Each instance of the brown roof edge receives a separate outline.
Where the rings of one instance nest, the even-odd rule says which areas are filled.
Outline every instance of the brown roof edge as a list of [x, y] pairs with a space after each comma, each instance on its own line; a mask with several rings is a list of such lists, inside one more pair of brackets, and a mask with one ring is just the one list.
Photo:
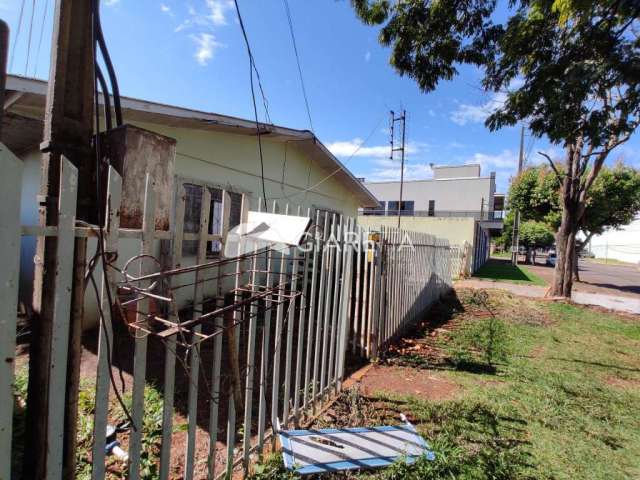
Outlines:
[[[230, 116], [197, 110], [156, 102], [121, 96], [122, 110], [128, 110], [142, 113], [149, 117], [150, 123], [154, 123], [151, 119], [155, 119], [162, 124], [161, 119], [165, 118], [180, 119], [194, 122], [193, 125], [205, 125], [223, 130], [240, 130], [247, 134], [256, 135], [256, 121]], [[378, 202], [371, 192], [341, 163], [311, 131], [295, 129], [271, 124], [259, 123], [260, 130], [274, 139], [282, 139], [311, 140], [320, 153], [334, 166], [339, 171], [334, 175], [346, 185], [353, 190], [362, 207], [378, 207]], [[47, 81], [15, 75], [7, 75], [6, 90], [46, 97], [47, 89]], [[164, 124], [170, 123], [165, 120]]]

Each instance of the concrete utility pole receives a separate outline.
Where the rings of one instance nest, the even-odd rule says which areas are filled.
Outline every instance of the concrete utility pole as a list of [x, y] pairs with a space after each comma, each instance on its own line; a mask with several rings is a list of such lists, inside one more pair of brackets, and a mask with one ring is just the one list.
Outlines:
[[[6, 73], [7, 59], [9, 48], [9, 26], [2, 20], [0, 20], [0, 106], [4, 106], [4, 102], [6, 81]], [[0, 107], [0, 142], [2, 139], [2, 121], [4, 110], [5, 109]]]
[[[519, 238], [520, 211], [516, 210], [515, 215], [512, 236], [512, 264], [517, 266], [518, 260]], [[519, 177], [522, 172], [524, 160], [524, 137], [525, 127], [522, 125], [521, 130], [520, 147], [519, 151], [518, 172], [517, 176]]]
[[[45, 110], [41, 184], [39, 199], [39, 216], [41, 226], [57, 225], [61, 156], [68, 158], [79, 170], [77, 219], [94, 222], [97, 208], [94, 185], [92, 181], [95, 158], [92, 147], [94, 104], [94, 57], [92, 35], [93, 7], [97, 2], [85, 0], [56, 0], [54, 16], [50, 72]], [[34, 283], [32, 331], [25, 444], [23, 479], [44, 479], [47, 472], [47, 453], [49, 386], [53, 312], [56, 282], [55, 275], [57, 237], [38, 237]], [[87, 239], [75, 238], [74, 272], [66, 387], [64, 453], [62, 478], [75, 478], [75, 452], [78, 392], [84, 293], [84, 275], [86, 267]]]
[[[406, 116], [406, 110], [403, 110], [400, 116], [396, 118], [394, 111], [390, 111], [391, 118], [390, 133], [390, 138], [391, 150], [390, 159], [394, 160], [394, 152], [399, 151], [401, 152], [401, 171], [399, 199], [397, 211], [398, 221], [398, 229], [401, 225], [401, 216], [403, 196], [404, 171], [405, 153], [405, 138]], [[401, 147], [395, 147], [395, 139], [394, 135], [396, 122], [399, 122], [401, 126]]]

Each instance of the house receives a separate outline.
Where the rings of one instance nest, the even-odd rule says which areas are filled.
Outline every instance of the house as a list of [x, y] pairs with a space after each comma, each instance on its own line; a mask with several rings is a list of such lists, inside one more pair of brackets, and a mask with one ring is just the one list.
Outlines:
[[[202, 188], [208, 187], [212, 194], [212, 211], [219, 212], [221, 189], [231, 193], [231, 223], [239, 223], [239, 202], [244, 194], [249, 201], [250, 209], [256, 209], [262, 193], [261, 167], [256, 138], [255, 121], [130, 98], [122, 97], [122, 107], [125, 123], [155, 134], [157, 140], [167, 145], [166, 161], [173, 163], [168, 170], [177, 181], [170, 182], [173, 192], [159, 191], [160, 196], [173, 197], [178, 184], [184, 185], [186, 196], [185, 231], [199, 222], [199, 210]], [[303, 215], [310, 208], [313, 216], [319, 210], [356, 217], [359, 208], [375, 208], [378, 201], [323, 144], [312, 132], [260, 123], [264, 168], [264, 187], [269, 203], [277, 199], [281, 206], [288, 202], [293, 214], [300, 205]], [[3, 141], [24, 163], [21, 214], [22, 225], [38, 224], [37, 196], [40, 184], [41, 142], [47, 85], [45, 81], [9, 75], [6, 84], [3, 126]], [[30, 304], [35, 238], [25, 237], [22, 244], [21, 263], [21, 300]], [[137, 253], [135, 242], [128, 245], [121, 241], [120, 257], [127, 258]], [[193, 256], [195, 252], [185, 241], [184, 256]], [[211, 229], [219, 222], [214, 213]], [[89, 309], [95, 300], [89, 298]], [[217, 246], [211, 245], [213, 254]]]
[[480, 164], [472, 165], [453, 165], [433, 166], [433, 178], [429, 179], [404, 181], [402, 188], [402, 202], [400, 203], [400, 181], [371, 182], [363, 181], [368, 190], [374, 194], [380, 203], [379, 207], [366, 207], [360, 211], [358, 220], [361, 225], [374, 228], [381, 225], [398, 226], [398, 215], [402, 229], [424, 232], [444, 238], [454, 245], [462, 245], [466, 243], [472, 247], [473, 256], [469, 270], [476, 271], [489, 256], [491, 237], [499, 234], [502, 230], [504, 211], [504, 195], [496, 193], [495, 173], [491, 172], [488, 176], [482, 176]]

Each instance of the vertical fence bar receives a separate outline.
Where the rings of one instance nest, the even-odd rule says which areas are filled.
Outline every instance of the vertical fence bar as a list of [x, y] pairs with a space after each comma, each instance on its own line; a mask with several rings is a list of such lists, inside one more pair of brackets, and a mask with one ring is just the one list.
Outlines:
[[[169, 480], [170, 466], [173, 426], [173, 414], [175, 387], [176, 335], [171, 335], [165, 342], [164, 388], [163, 403], [162, 438], [160, 457], [160, 480]], [[175, 216], [173, 220], [173, 230], [171, 264], [174, 269], [180, 267], [182, 262], [182, 251], [186, 194], [183, 183], [179, 182], [176, 193]], [[176, 306], [169, 314], [171, 321], [176, 324], [180, 321]], [[168, 279], [170, 289], [177, 281], [176, 277], [172, 276]]]
[[336, 342], [338, 334], [338, 307], [340, 296], [342, 276], [342, 254], [344, 247], [343, 242], [344, 220], [341, 214], [339, 218], [339, 223], [336, 229], [336, 249], [334, 257], [334, 277], [333, 296], [331, 316], [330, 344], [329, 351], [329, 359], [327, 385], [329, 389], [335, 384], [335, 378], [336, 360], [338, 357], [336, 349]]
[[[286, 272], [287, 268], [286, 259], [286, 253], [283, 249], [281, 253], [280, 265], [278, 301], [276, 312], [276, 324], [274, 342], [273, 384], [272, 387], [272, 410], [271, 414], [272, 424], [276, 426], [279, 412], [278, 406], [279, 402], [280, 372], [282, 331], [283, 325], [283, 311], [284, 303], [282, 299], [284, 292], [284, 285], [286, 278]], [[285, 215], [289, 214], [289, 205], [287, 204], [285, 208]], [[275, 434], [273, 440], [275, 443]]]
[[[112, 272], [107, 269], [103, 274], [100, 304], [101, 314], [101, 326], [99, 330], [98, 359], [95, 404], [92, 458], [92, 480], [103, 480], [105, 473], [105, 457], [106, 431], [109, 401], [111, 358], [113, 343], [113, 332], [111, 320], [111, 309], [109, 289], [112, 283]], [[107, 230], [104, 234], [104, 242], [103, 246], [105, 254], [112, 252], [117, 252], [119, 229], [119, 212], [121, 196], [121, 178], [111, 166], [108, 175], [108, 183], [105, 222]]]
[[[227, 447], [226, 474], [228, 478], [231, 478], [234, 461], [234, 455], [236, 436], [236, 407], [234, 395], [230, 393], [228, 404], [227, 435]], [[230, 328], [231, 336], [231, 340], [235, 345], [235, 351], [239, 355], [240, 336], [238, 331], [240, 322], [242, 321], [243, 313], [234, 308], [233, 313], [233, 327]], [[241, 284], [241, 278], [244, 273], [244, 268], [242, 259], [236, 262], [235, 281], [235, 290], [234, 301], [237, 302], [241, 299], [238, 290]], [[247, 218], [249, 205], [247, 196], [243, 195], [241, 207], [241, 223], [247, 223]], [[240, 256], [240, 241], [238, 245], [237, 255]], [[228, 223], [230, 219], [222, 219]]]
[[[328, 381], [326, 375], [327, 371], [328, 341], [328, 337], [330, 328], [331, 306], [331, 289], [326, 287], [325, 292], [324, 313], [323, 330], [322, 353], [322, 359], [320, 379], [320, 395], [323, 400]], [[334, 272], [333, 266], [336, 246], [335, 244], [336, 214], [332, 215], [331, 234], [328, 242], [325, 248], [328, 248], [328, 261], [326, 267], [328, 271], [327, 285], [330, 286], [333, 284]]]
[[[131, 430], [129, 446], [129, 479], [136, 480], [140, 478], [140, 459], [143, 431], [144, 405], [144, 391], [146, 379], [147, 335], [137, 331], [135, 341], [133, 376], [134, 374], [132, 393], [132, 417], [135, 428]], [[145, 190], [140, 255], [148, 255], [152, 253], [155, 230], [155, 198], [154, 183], [147, 173], [145, 184]], [[139, 310], [136, 316], [136, 322], [142, 323], [145, 317], [144, 312], [150, 313], [149, 306], [149, 298], [138, 301]], [[150, 269], [144, 267], [145, 258], [141, 257], [139, 272], [141, 276], [151, 273]], [[145, 282], [140, 288], [146, 287], [149, 282]]]
[[314, 365], [312, 389], [313, 411], [315, 413], [318, 395], [321, 390], [320, 386], [321, 378], [319, 377], [320, 365], [320, 343], [323, 326], [323, 314], [324, 308], [323, 295], [327, 295], [325, 285], [327, 271], [325, 266], [328, 261], [328, 252], [326, 242], [328, 235], [328, 215], [325, 211], [324, 217], [322, 237], [322, 241], [318, 241], [318, 250], [320, 250], [321, 256], [318, 263], [318, 267], [320, 270], [320, 283], [317, 304], [318, 306], [316, 320], [316, 328], [314, 358]]
[[316, 293], [318, 277], [320, 273], [318, 263], [319, 258], [320, 242], [317, 230], [319, 224], [320, 212], [316, 211], [316, 221], [314, 227], [314, 239], [312, 249], [312, 258], [311, 287], [309, 299], [308, 329], [305, 368], [304, 387], [303, 404], [303, 408], [306, 412], [309, 406], [309, 390], [311, 378], [311, 356], [313, 348], [313, 340], [316, 303]]
[[356, 243], [357, 247], [356, 256], [356, 268], [354, 312], [353, 327], [353, 354], [355, 355], [359, 349], [362, 353], [362, 344], [360, 336], [360, 297], [361, 275], [362, 249], [362, 228], [357, 225], [357, 236]]
[[[296, 354], [293, 413], [295, 426], [298, 426], [299, 420], [300, 393], [302, 372], [302, 368], [304, 344], [304, 337], [307, 320], [307, 313], [308, 273], [311, 256], [309, 252], [305, 250], [304, 255], [304, 265], [301, 286], [301, 293], [299, 310], [298, 329], [298, 336]], [[307, 211], [307, 217], [311, 217], [310, 207]], [[308, 390], [306, 382], [303, 386], [305, 392]]]
[[291, 297], [288, 302], [286, 342], [285, 363], [283, 407], [283, 419], [282, 423], [286, 429], [289, 423], [291, 383], [292, 353], [295, 316], [295, 307], [296, 301], [292, 294], [297, 290], [299, 262], [297, 255], [297, 248], [294, 247], [290, 249], [292, 256], [292, 274], [290, 284], [290, 293]]
[[[196, 446], [197, 414], [199, 376], [199, 369], [201, 361], [200, 352], [200, 343], [197, 334], [201, 333], [202, 325], [198, 324], [193, 328], [192, 341], [190, 348], [190, 355], [188, 395], [188, 410], [187, 441], [185, 453], [185, 461], [184, 480], [192, 480], [194, 473]], [[200, 212], [199, 232], [196, 262], [197, 266], [206, 262], [206, 254], [211, 204], [211, 192], [207, 186], [202, 186], [202, 200]], [[193, 319], [203, 314], [203, 290], [204, 274], [202, 270], [196, 270], [194, 284]]]
[[338, 320], [339, 330], [337, 355], [336, 380], [336, 393], [342, 390], [342, 382], [344, 375], [346, 355], [348, 347], [348, 339], [350, 328], [349, 322], [350, 316], [352, 296], [353, 247], [350, 244], [352, 237], [352, 230], [354, 223], [353, 219], [349, 217], [343, 236], [343, 279], [340, 299], [339, 322]]
[[[209, 415], [209, 432], [210, 440], [208, 464], [208, 477], [212, 480], [215, 476], [218, 432], [219, 426], [220, 387], [223, 339], [222, 332], [224, 328], [222, 316], [217, 316], [214, 320], [214, 326], [215, 330], [218, 334], [214, 337], [214, 341], [211, 377], [211, 387]], [[221, 248], [226, 240], [229, 229], [229, 223], [231, 204], [231, 198], [228, 191], [222, 190], [222, 197], [221, 234], [222, 241]], [[217, 290], [217, 294], [221, 295], [223, 284], [221, 267], [218, 268]]]
[[[257, 329], [258, 301], [256, 300], [251, 302], [249, 310], [249, 328], [247, 342], [247, 357], [245, 387], [245, 404], [243, 426], [244, 424], [243, 449], [243, 467], [246, 476], [249, 472], [249, 464], [250, 458], [253, 404], [253, 390], [255, 363], [255, 354]], [[257, 242], [254, 242], [253, 255], [251, 263], [252, 269], [250, 277], [252, 297], [257, 292], [257, 271], [258, 267], [257, 256], [258, 253]], [[258, 198], [258, 211], [262, 212], [262, 199]]]
[[0, 247], [2, 251], [0, 258], [0, 324], [0, 383], [0, 404], [4, 406], [0, 411], [0, 479], [11, 479], [12, 429], [14, 397], [13, 392], [16, 327], [16, 318], [18, 295], [20, 248], [21, 239], [20, 222], [20, 209], [23, 163], [0, 143], [0, 167], [2, 171], [0, 194]]
[[[258, 451], [262, 454], [264, 443], [264, 438], [266, 422], [267, 394], [267, 376], [269, 369], [270, 359], [269, 354], [271, 323], [272, 297], [270, 294], [265, 300], [265, 316], [263, 330], [261, 357], [260, 386], [260, 391], [258, 419]], [[271, 286], [273, 278], [271, 271], [273, 266], [272, 261], [273, 253], [269, 248], [266, 252], [267, 258], [267, 264], [266, 268], [267, 272], [265, 285], [268, 290]], [[275, 213], [277, 204], [274, 200], [273, 205], [272, 212]]]
[[[71, 298], [73, 275], [73, 258], [75, 234], [75, 221], [77, 198], [78, 170], [64, 155], [61, 161], [57, 251], [56, 256], [56, 280], [52, 330], [49, 387], [48, 411], [47, 464], [47, 479], [56, 480], [62, 477], [65, 400], [64, 393], [65, 389], [71, 308]], [[15, 339], [15, 330], [9, 334]], [[15, 307], [12, 315], [15, 320], [16, 311]], [[4, 356], [2, 362], [6, 361]]]
[[369, 230], [368, 226], [364, 238], [364, 243], [365, 247], [364, 254], [364, 260], [362, 285], [363, 285], [361, 305], [362, 317], [362, 347], [368, 359], [370, 355], [370, 324], [368, 315], [369, 287], [369, 271], [370, 267], [369, 256], [370, 245], [369, 238]]

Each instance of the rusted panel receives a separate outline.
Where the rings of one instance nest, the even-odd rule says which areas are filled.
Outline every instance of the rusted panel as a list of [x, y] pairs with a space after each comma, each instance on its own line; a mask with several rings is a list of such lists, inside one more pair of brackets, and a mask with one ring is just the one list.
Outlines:
[[146, 174], [148, 173], [155, 181], [156, 206], [155, 219], [157, 230], [169, 230], [170, 225], [171, 198], [173, 190], [173, 183], [176, 143], [175, 139], [130, 125], [124, 125], [106, 133], [110, 159], [116, 171], [123, 177], [121, 210], [120, 215], [122, 228], [142, 228], [142, 222]]

